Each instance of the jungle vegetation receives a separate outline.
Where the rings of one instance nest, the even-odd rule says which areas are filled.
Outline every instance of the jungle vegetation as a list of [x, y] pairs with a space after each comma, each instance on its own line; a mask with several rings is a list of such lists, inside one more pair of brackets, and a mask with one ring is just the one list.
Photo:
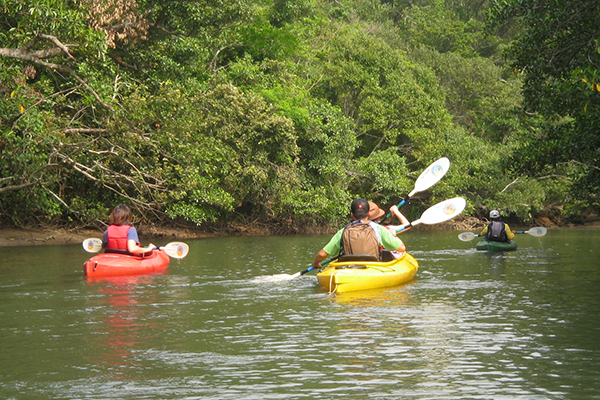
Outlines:
[[406, 210], [413, 219], [428, 206], [450, 197], [463, 196], [469, 201], [465, 215], [484, 216], [492, 207], [527, 224], [540, 214], [573, 217], [598, 210], [600, 187], [600, 18], [600, 1], [550, 0], [219, 0], [0, 0], [0, 220], [4, 226], [101, 226], [116, 203], [130, 204], [140, 224], [198, 226], [236, 222], [270, 224], [282, 232], [301, 232], [308, 226], [340, 226], [351, 200], [359, 195], [389, 207], [412, 190], [416, 178], [427, 165], [444, 155], [452, 161], [449, 174], [429, 192], [419, 194]]

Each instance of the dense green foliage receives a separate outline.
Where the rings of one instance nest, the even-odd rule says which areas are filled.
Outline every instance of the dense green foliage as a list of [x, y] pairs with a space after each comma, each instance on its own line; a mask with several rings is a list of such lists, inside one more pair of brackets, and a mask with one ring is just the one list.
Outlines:
[[569, 200], [565, 203], [576, 210], [583, 206], [600, 204], [600, 21], [600, 0], [544, 1], [530, 1], [513, 0], [500, 2], [493, 9], [493, 21], [496, 27], [516, 17], [523, 26], [523, 34], [508, 48], [507, 55], [515, 73], [524, 75], [523, 93], [524, 97], [522, 115], [536, 115], [543, 120], [522, 139], [524, 145], [516, 151], [512, 159], [512, 167], [516, 172], [539, 176], [551, 174], [562, 174], [572, 181], [572, 193], [577, 200]]
[[[3, 222], [24, 226], [51, 224], [96, 225], [105, 220], [114, 205], [125, 202], [133, 206], [138, 222], [199, 224], [234, 221], [271, 223], [283, 232], [294, 232], [314, 224], [336, 225], [347, 215], [350, 200], [361, 195], [388, 207], [410, 192], [419, 173], [434, 160], [445, 155], [453, 162], [449, 175], [430, 192], [421, 194], [406, 211], [415, 219], [425, 207], [448, 197], [463, 196], [469, 200], [468, 213], [481, 215], [492, 207], [527, 221], [542, 210], [569, 205], [571, 213], [598, 200], [592, 195], [565, 196], [579, 180], [599, 193], [597, 117], [600, 75], [591, 62], [598, 59], [596, 21], [580, 7], [573, 14], [586, 28], [587, 36], [567, 25], [558, 43], [578, 43], [588, 38], [587, 47], [574, 54], [576, 63], [548, 68], [554, 47], [536, 53], [528, 46], [546, 34], [517, 23], [543, 17], [557, 26], [568, 6], [548, 1], [544, 10], [529, 9], [525, 1], [502, 2], [502, 7], [483, 1], [422, 0], [418, 1], [341, 0], [335, 2], [308, 0], [221, 0], [210, 2], [150, 0], [105, 1], [79, 0], [0, 0], [0, 216]], [[499, 29], [486, 35], [486, 12], [492, 9]], [[509, 54], [515, 65], [502, 61], [502, 49], [517, 37]], [[512, 74], [513, 67], [528, 72]]]

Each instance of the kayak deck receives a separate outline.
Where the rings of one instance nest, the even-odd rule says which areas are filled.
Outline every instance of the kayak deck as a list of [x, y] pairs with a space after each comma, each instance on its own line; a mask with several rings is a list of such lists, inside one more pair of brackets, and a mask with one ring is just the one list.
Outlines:
[[157, 273], [165, 271], [169, 265], [169, 256], [163, 250], [155, 250], [143, 257], [141, 256], [113, 253], [104, 253], [96, 255], [85, 262], [83, 268], [85, 276], [92, 277], [117, 276]]
[[483, 251], [509, 251], [517, 249], [517, 243], [513, 241], [507, 242], [501, 242], [482, 240], [476, 244], [476, 249]]
[[363, 261], [359, 260], [351, 261], [333, 261], [324, 269], [317, 274], [317, 279], [319, 284], [331, 293], [337, 292], [338, 293], [362, 290], [396, 286], [409, 281], [414, 277], [418, 270], [418, 264], [414, 257], [408, 253], [404, 253], [401, 257], [388, 262], [376, 261]]

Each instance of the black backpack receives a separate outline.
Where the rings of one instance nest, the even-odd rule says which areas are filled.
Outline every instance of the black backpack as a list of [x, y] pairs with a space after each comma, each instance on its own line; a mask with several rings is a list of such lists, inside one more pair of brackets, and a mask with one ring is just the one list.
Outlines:
[[485, 238], [489, 241], [505, 242], [509, 242], [504, 223], [500, 221], [491, 221], [488, 227], [488, 231]]

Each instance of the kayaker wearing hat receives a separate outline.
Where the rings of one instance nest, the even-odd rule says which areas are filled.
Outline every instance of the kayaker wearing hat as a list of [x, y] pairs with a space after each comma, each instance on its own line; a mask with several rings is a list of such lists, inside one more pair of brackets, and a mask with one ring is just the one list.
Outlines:
[[482, 231], [480, 235], [483, 236], [485, 235], [485, 240], [490, 241], [505, 242], [509, 242], [516, 236], [511, 230], [508, 224], [507, 224], [499, 220], [501, 216], [499, 211], [494, 209], [490, 212], [489, 216], [491, 221]]
[[389, 230], [382, 226], [370, 220], [369, 215], [370, 206], [366, 199], [360, 198], [353, 201], [351, 205], [351, 216], [354, 221], [339, 230], [331, 239], [326, 246], [317, 253], [313, 261], [312, 266], [316, 268], [321, 268], [320, 263], [331, 255], [343, 254], [346, 255], [374, 255], [379, 261], [380, 257], [380, 249], [383, 245], [384, 250], [403, 252], [406, 250], [403, 242], [398, 238], [391, 234]]
[[[397, 217], [401, 224], [402, 225], [382, 225], [386, 228], [395, 236], [399, 233], [403, 232], [410, 229], [411, 225], [408, 219], [402, 214], [400, 212], [397, 206], [393, 205], [390, 209], [390, 213]], [[375, 202], [369, 202], [369, 220], [378, 223], [380, 223], [381, 218], [386, 214]]]

